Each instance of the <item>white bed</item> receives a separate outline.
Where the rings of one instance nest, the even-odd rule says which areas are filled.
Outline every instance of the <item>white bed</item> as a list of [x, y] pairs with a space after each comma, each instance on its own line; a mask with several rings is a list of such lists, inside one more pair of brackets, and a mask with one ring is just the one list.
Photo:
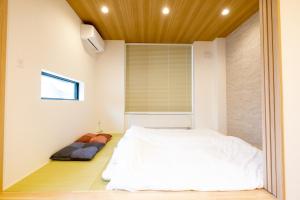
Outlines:
[[112, 190], [126, 190], [130, 191], [143, 190], [159, 190], [178, 191], [182, 190], [215, 191], [250, 190], [263, 187], [263, 156], [261, 151], [238, 138], [229, 136], [225, 136], [209, 129], [203, 130], [167, 130], [149, 129], [138, 127], [129, 128], [118, 144], [108, 165], [102, 174], [102, 178], [108, 181], [107, 189]]

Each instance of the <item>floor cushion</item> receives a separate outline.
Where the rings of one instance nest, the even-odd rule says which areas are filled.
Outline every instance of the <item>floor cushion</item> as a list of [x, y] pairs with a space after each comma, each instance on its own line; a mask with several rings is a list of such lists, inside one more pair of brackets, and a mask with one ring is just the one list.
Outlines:
[[70, 157], [73, 151], [79, 148], [77, 147], [75, 147], [71, 145], [67, 146], [55, 153], [50, 157], [50, 159], [55, 160], [59, 160], [64, 161], [64, 160], [68, 161], [66, 160], [71, 160], [71, 157]]
[[96, 135], [99, 136], [103, 136], [107, 138], [107, 142], [109, 142], [111, 139], [112, 135], [110, 134], [103, 133], [99, 133], [99, 134]]
[[94, 146], [89, 146], [91, 147], [81, 148], [77, 149], [72, 152], [70, 156], [71, 160], [91, 160], [95, 155], [98, 151], [98, 148]]
[[95, 137], [91, 138], [90, 142], [106, 144], [108, 141], [107, 137], [106, 137], [102, 135], [98, 135]]
[[87, 143], [79, 142], [75, 142], [65, 147], [54, 154], [49, 159], [61, 161], [82, 160], [82, 161], [91, 160], [95, 155], [95, 154], [105, 146], [105, 144], [96, 142]]
[[78, 142], [88, 143], [91, 139], [92, 138], [96, 136], [96, 134], [92, 133], [88, 133], [82, 136], [78, 139], [75, 141]]

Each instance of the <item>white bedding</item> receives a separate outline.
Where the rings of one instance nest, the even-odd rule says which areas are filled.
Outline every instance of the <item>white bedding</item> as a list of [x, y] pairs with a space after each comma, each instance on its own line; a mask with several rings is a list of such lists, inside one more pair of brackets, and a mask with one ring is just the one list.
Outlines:
[[102, 175], [103, 179], [110, 181], [107, 186], [108, 190], [116, 189], [132, 191], [141, 190], [168, 190], [172, 191], [187, 190], [211, 191], [249, 190], [263, 187], [263, 156], [260, 150], [235, 137], [221, 135], [217, 132], [210, 130], [165, 130], [149, 129], [138, 127], [129, 128], [118, 144], [108, 165]]

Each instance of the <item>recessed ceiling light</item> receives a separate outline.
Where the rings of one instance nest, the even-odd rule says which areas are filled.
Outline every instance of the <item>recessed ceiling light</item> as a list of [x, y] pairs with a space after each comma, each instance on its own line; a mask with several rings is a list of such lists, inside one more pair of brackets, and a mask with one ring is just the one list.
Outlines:
[[107, 14], [109, 12], [109, 8], [106, 6], [102, 6], [101, 8], [101, 12], [105, 14]]
[[162, 10], [162, 12], [164, 15], [168, 15], [170, 11], [170, 10], [168, 7], [164, 7]]
[[228, 15], [230, 12], [231, 11], [227, 8], [226, 8], [222, 10], [221, 14], [224, 16]]

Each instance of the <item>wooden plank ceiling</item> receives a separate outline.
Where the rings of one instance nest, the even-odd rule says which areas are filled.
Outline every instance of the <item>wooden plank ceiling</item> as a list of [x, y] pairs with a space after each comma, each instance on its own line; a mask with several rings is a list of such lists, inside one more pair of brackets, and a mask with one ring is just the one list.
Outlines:
[[[259, 5], [259, 0], [67, 0], [68, 2], [84, 23], [93, 24], [97, 29], [103, 38], [109, 40], [124, 40], [129, 43], [191, 43], [195, 41], [209, 41], [219, 37], [224, 37], [233, 31], [253, 14], [258, 11]], [[167, 6], [171, 9], [169, 15], [163, 15], [161, 11], [164, 6]], [[230, 14], [226, 16], [222, 16], [221, 11], [225, 8], [230, 8]], [[103, 5], [109, 7], [109, 13], [103, 14], [100, 10]]]

